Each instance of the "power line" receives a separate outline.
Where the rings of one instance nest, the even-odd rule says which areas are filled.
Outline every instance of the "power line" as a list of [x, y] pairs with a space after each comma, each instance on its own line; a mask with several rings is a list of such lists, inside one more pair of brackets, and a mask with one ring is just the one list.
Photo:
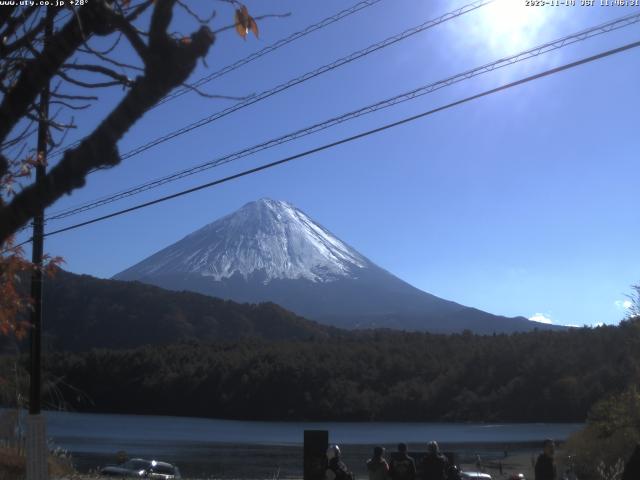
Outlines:
[[[429, 20], [421, 24], [349, 55], [301, 76], [279, 85], [243, 101], [192, 124], [158, 138], [144, 145], [130, 151], [120, 156], [123, 160], [131, 157], [156, 145], [199, 127], [212, 122], [223, 117], [310, 79], [358, 59], [373, 52], [391, 45], [397, 42], [447, 21], [458, 17], [495, 1], [496, 0], [479, 0], [446, 13], [435, 19]], [[76, 206], [49, 217], [49, 219], [55, 219], [67, 217], [66, 212], [70, 210], [76, 211]], [[98, 200], [96, 202], [111, 200], [112, 195]], [[93, 170], [88, 173], [92, 173], [98, 170]]]
[[[190, 86], [193, 88], [181, 88], [167, 95], [156, 104], [150, 110], [169, 101], [179, 97], [207, 83], [225, 75], [237, 69], [287, 45], [305, 36], [330, 25], [362, 10], [378, 3], [383, 0], [364, 0], [354, 5], [335, 14], [325, 18], [318, 22], [310, 25], [303, 29], [277, 41], [266, 47], [220, 69], [198, 80]], [[84, 140], [81, 139], [51, 153], [54, 155], [59, 155], [68, 149], [73, 148], [80, 144]]]
[[[190, 86], [197, 88], [239, 68], [311, 33], [332, 24], [363, 9], [371, 6], [382, 0], [367, 0], [356, 4], [348, 9], [346, 9], [309, 26], [302, 30], [294, 33], [287, 37], [279, 40], [268, 46], [254, 53], [220, 69], [200, 79]], [[169, 94], [155, 105], [157, 106], [161, 105], [169, 101], [192, 91], [192, 88], [181, 88]]]
[[[411, 28], [391, 37], [345, 56], [269, 89], [240, 101], [233, 105], [164, 135], [156, 138], [121, 155], [121, 159], [125, 160], [150, 149], [160, 144], [204, 126], [245, 108], [319, 76], [355, 61], [377, 51], [390, 46], [405, 39], [494, 2], [496, 0], [477, 0], [450, 12], [446, 13], [435, 19], [429, 20], [417, 26]], [[91, 173], [99, 170], [94, 169]]]
[[401, 94], [330, 119], [224, 156], [177, 172], [97, 200], [64, 210], [48, 217], [47, 221], [56, 220], [64, 218], [114, 202], [212, 168], [252, 155], [259, 152], [317, 132], [359, 117], [433, 92], [437, 90], [474, 77], [566, 46], [605, 33], [640, 22], [640, 13], [619, 18], [614, 20], [561, 38], [535, 47], [519, 53], [417, 88]]
[[265, 170], [344, 144], [390, 129], [481, 98], [573, 68], [616, 54], [635, 48], [640, 47], [640, 40], [619, 47], [538, 73], [462, 99], [394, 122], [311, 149], [270, 163], [188, 189], [131, 207], [63, 228], [45, 233], [44, 236], [50, 236], [72, 230], [163, 202], [201, 190], [215, 186], [255, 173]]
[[131, 150], [120, 156], [122, 160], [130, 158], [160, 144], [189, 132], [220, 119], [230, 114], [252, 105], [314, 78], [364, 57], [372, 53], [392, 45], [405, 39], [487, 5], [496, 0], [478, 0], [469, 4], [418, 25], [386, 39], [350, 54], [262, 92], [238, 103], [155, 139]]

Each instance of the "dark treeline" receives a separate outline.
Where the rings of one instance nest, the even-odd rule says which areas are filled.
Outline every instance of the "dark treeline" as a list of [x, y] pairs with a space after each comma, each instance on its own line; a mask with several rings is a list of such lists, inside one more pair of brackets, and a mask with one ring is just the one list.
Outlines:
[[[86, 275], [78, 275], [60, 270], [53, 279], [46, 279], [43, 297], [43, 309], [44, 341], [46, 349], [80, 351], [94, 348], [117, 349], [137, 348], [143, 345], [153, 345], [192, 341], [237, 341], [250, 338], [298, 340], [342, 334], [338, 329], [307, 320], [273, 303], [253, 304], [243, 304], [189, 292], [175, 292], [137, 282], [128, 282], [100, 279]], [[11, 349], [10, 340], [0, 334], [0, 352], [4, 349]], [[23, 285], [28, 288], [29, 282], [25, 281]]]
[[[298, 341], [271, 342], [250, 340], [231, 344], [195, 343], [145, 347], [133, 350], [97, 350], [81, 353], [59, 353], [46, 356], [48, 374], [61, 378], [60, 388], [71, 409], [100, 412], [180, 415], [244, 419], [316, 420], [481, 421], [584, 421], [591, 405], [607, 394], [623, 390], [640, 379], [640, 320], [623, 322], [619, 327], [582, 328], [564, 332], [537, 332], [508, 335], [480, 336], [461, 334], [448, 336], [378, 331], [356, 333], [347, 337]], [[85, 396], [65, 386], [70, 385], [84, 392]]]

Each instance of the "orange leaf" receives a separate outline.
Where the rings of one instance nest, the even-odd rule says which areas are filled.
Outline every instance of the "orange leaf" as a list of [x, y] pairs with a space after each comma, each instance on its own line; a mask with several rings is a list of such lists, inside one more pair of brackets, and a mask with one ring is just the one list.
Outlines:
[[242, 11], [238, 9], [235, 12], [235, 27], [236, 31], [239, 35], [245, 39], [248, 31], [246, 21]]
[[236, 23], [235, 27], [236, 31], [239, 35], [245, 39], [246, 39], [247, 31], [241, 24], [237, 23]]
[[259, 38], [259, 30], [256, 22], [254, 18], [253, 17], [249, 17], [249, 28], [253, 33], [256, 38]]
[[251, 23], [255, 24], [255, 22], [249, 14], [247, 7], [243, 5], [240, 9], [236, 9], [235, 14], [235, 28], [237, 33], [246, 40], [246, 36], [250, 30], [254, 32], [254, 35], [257, 30], [257, 24], [254, 28]]
[[183, 37], [180, 41], [182, 45], [187, 45], [191, 44], [192, 41], [190, 37]]

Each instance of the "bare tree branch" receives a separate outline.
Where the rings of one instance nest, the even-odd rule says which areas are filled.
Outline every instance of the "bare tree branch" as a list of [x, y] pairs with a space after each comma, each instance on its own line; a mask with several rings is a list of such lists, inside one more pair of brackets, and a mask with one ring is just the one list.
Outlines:
[[126, 20], [131, 23], [133, 22], [143, 13], [154, 3], [154, 0], [147, 0], [140, 4], [139, 6], [135, 7], [133, 12], [129, 13], [126, 17]]
[[33, 122], [37, 122], [44, 121], [46, 125], [59, 131], [63, 131], [64, 129], [77, 128], [77, 126], [72, 123], [68, 124], [65, 124], [57, 122], [54, 119], [57, 114], [47, 119], [43, 119], [37, 114], [28, 113], [25, 117], [29, 119]]
[[10, 44], [5, 44], [4, 42], [0, 42], [0, 58], [4, 57], [8, 54], [12, 53], [21, 48], [23, 48], [31, 44], [38, 35], [43, 32], [47, 21], [46, 14], [45, 17], [40, 20], [39, 24], [35, 27], [29, 30], [21, 37], [16, 40]]
[[91, 101], [98, 100], [98, 96], [73, 95], [62, 94], [58, 92], [52, 92], [51, 95], [52, 97], [71, 100], [89, 100]]
[[90, 107], [91, 105], [90, 103], [79, 105], [75, 105], [59, 100], [53, 100], [49, 103], [52, 105], [59, 105], [63, 106], [72, 110], [84, 110]]
[[205, 92], [201, 90], [197, 87], [188, 83], [183, 83], [181, 86], [187, 89], [191, 90], [200, 96], [205, 98], [216, 99], [223, 99], [228, 100], [241, 101], [246, 100], [255, 94], [244, 96], [228, 96], [216, 94], [212, 94]]
[[[122, 32], [119, 32], [113, 44], [105, 49], [104, 51], [100, 51], [93, 48], [88, 45], [88, 40], [85, 44], [85, 47], [88, 52], [89, 53], [102, 56], [105, 56], [111, 53], [117, 47], [120, 42], [122, 38]], [[82, 52], [84, 49], [82, 47], [77, 50]]]
[[70, 57], [85, 40], [85, 34], [80, 27], [81, 23], [84, 29], [99, 35], [105, 35], [114, 31], [113, 13], [102, 0], [98, 0], [87, 3], [77, 14], [78, 21], [70, 21], [52, 37], [40, 56], [31, 60], [22, 71], [20, 77], [16, 83], [4, 97], [0, 106], [0, 141], [3, 141], [15, 125], [27, 112], [30, 104], [34, 101], [44, 86], [54, 76], [66, 59]]
[[55, 141], [52, 137], [51, 142], [51, 149], [54, 149], [59, 147], [63, 144], [66, 139], [69, 130], [65, 130], [58, 141]]
[[187, 4], [180, 0], [177, 0], [177, 4], [190, 15], [190, 16], [203, 25], [208, 23], [215, 18], [216, 12], [217, 11], [213, 10], [209, 17], [205, 18], [201, 17], [187, 5]]
[[118, 22], [118, 27], [123, 33], [129, 42], [136, 52], [146, 65], [147, 59], [148, 50], [147, 46], [141, 38], [136, 30], [128, 20], [120, 18]]
[[0, 145], [0, 148], [5, 149], [10, 147], [24, 140], [32, 135], [35, 130], [31, 130], [34, 124], [34, 120], [30, 118], [30, 120], [22, 131], [16, 135], [16, 136]]
[[85, 88], [100, 88], [116, 86], [120, 86], [124, 85], [121, 81], [99, 82], [86, 82], [79, 80], [73, 78], [68, 75], [62, 71], [60, 71], [55, 74], [60, 77], [66, 81], [77, 86]]
[[[117, 106], [90, 135], [83, 139], [77, 147], [67, 150], [59, 163], [46, 174], [44, 181], [28, 186], [13, 197], [11, 203], [0, 207], [0, 244], [6, 241], [12, 233], [28, 222], [39, 208], [50, 205], [62, 196], [84, 185], [86, 175], [93, 169], [117, 165], [121, 160], [116, 144], [128, 130], [141, 118], [144, 113], [172, 90], [185, 82], [197, 64], [198, 59], [206, 55], [215, 38], [212, 32], [206, 27], [202, 27], [190, 37], [191, 41], [186, 43], [174, 40], [165, 32], [171, 21], [175, 0], [156, 0], [151, 20], [150, 39], [144, 73], [135, 80], [132, 87]], [[58, 67], [64, 63], [61, 53], [55, 52], [59, 57]], [[0, 121], [0, 135], [8, 126]], [[83, 42], [74, 37], [76, 48]], [[0, 112], [7, 109], [3, 102]], [[93, 25], [91, 30], [101, 32]], [[110, 16], [115, 24], [119, 20]], [[74, 31], [78, 36], [78, 27]]]
[[128, 69], [138, 71], [143, 71], [145, 68], [138, 66], [117, 61], [97, 51], [93, 50], [87, 44], [84, 48], [82, 47], [78, 49], [78, 51], [94, 55], [100, 59], [115, 66], [125, 69]]
[[9, 38], [15, 34], [20, 26], [22, 26], [32, 14], [36, 13], [38, 9], [36, 6], [31, 6], [25, 9], [24, 9], [15, 16], [10, 16], [6, 19], [4, 23], [6, 26], [4, 30], [0, 34], [0, 38]]
[[71, 70], [87, 71], [89, 72], [98, 73], [109, 77], [126, 86], [132, 86], [133, 81], [125, 75], [123, 75], [108, 68], [100, 65], [82, 64], [77, 64], [64, 64], [63, 68]]
[[[74, 129], [78, 127], [74, 122], [73, 116], [68, 123], [61, 123], [56, 120], [62, 111], [62, 107], [59, 107], [55, 113], [49, 117], [46, 121], [47, 126], [56, 130], [65, 132], [70, 129]], [[52, 136], [49, 129], [48, 139], [47, 143], [50, 145], [53, 145]]]

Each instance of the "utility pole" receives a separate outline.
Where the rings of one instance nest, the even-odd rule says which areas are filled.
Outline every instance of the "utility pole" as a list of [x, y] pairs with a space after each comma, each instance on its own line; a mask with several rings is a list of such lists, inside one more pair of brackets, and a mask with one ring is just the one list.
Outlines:
[[[41, 413], [41, 350], [42, 328], [42, 267], [44, 232], [44, 209], [40, 209], [34, 217], [33, 223], [32, 260], [34, 267], [31, 279], [31, 296], [32, 304], [30, 338], [30, 375], [29, 414], [27, 420], [27, 451], [26, 474], [27, 480], [48, 480], [48, 456], [46, 434], [46, 422]], [[46, 84], [40, 95], [38, 136], [37, 141], [37, 147], [36, 184], [41, 184], [46, 174], [47, 144], [50, 92], [50, 83]], [[47, 46], [53, 31], [53, 18], [52, 11], [47, 7], [43, 52]]]

